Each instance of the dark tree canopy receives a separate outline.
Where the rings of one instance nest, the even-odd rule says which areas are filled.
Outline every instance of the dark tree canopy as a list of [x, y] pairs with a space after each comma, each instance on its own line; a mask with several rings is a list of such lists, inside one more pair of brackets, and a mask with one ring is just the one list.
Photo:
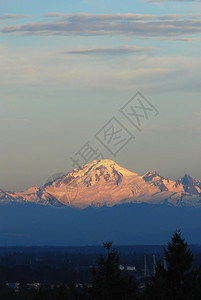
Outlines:
[[98, 268], [93, 270], [93, 276], [92, 287], [90, 290], [91, 299], [98, 300], [105, 300], [136, 299], [137, 284], [133, 282], [132, 278], [128, 274], [121, 271], [119, 267], [120, 261], [120, 257], [117, 250], [112, 247], [112, 242], [108, 242], [103, 244], [107, 252], [106, 256], [101, 254], [98, 261]]
[[199, 299], [195, 292], [196, 288], [196, 284], [198, 279], [199, 272], [192, 269], [193, 255], [186, 242], [181, 236], [181, 233], [178, 229], [173, 235], [171, 240], [168, 244], [166, 250], [164, 247], [164, 253], [167, 264], [167, 268], [164, 268], [160, 263], [156, 268], [156, 272], [151, 285], [148, 288], [148, 299], [179, 300], [186, 300]]

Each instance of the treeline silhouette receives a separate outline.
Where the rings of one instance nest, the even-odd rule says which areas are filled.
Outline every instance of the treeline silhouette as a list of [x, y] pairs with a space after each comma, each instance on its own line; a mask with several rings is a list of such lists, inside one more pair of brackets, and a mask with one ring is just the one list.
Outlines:
[[[29, 247], [31, 248], [23, 247], [11, 247], [7, 248], [0, 248], [0, 283], [9, 282], [40, 282], [44, 284], [64, 284], [69, 281], [90, 283], [92, 278], [91, 270], [92, 266], [96, 266], [99, 256], [102, 251], [102, 247], [79, 247], [71, 248], [67, 247], [63, 248], [57, 247]], [[151, 274], [153, 273], [152, 269], [153, 261], [153, 250], [159, 260], [163, 258], [162, 250], [162, 246], [124, 246], [115, 248], [120, 252], [120, 264], [124, 266], [136, 266], [136, 272], [131, 272], [133, 276], [137, 275], [138, 277], [143, 276], [144, 257], [144, 253], [147, 253], [147, 261]]]
[[[180, 231], [176, 231], [168, 244], [164, 249], [164, 253], [161, 257], [161, 261], [157, 263], [154, 274], [148, 281], [146, 277], [138, 283], [134, 277], [124, 269], [120, 268], [121, 259], [118, 250], [114, 248], [111, 241], [104, 243], [104, 252], [100, 254], [96, 263], [95, 267], [81, 270], [78, 271], [83, 272], [80, 281], [84, 284], [77, 284], [77, 276], [73, 277], [73, 271], [76, 275], [76, 269], [69, 270], [69, 268], [60, 266], [54, 267], [54, 263], [51, 262], [49, 266], [38, 268], [38, 273], [32, 279], [33, 283], [37, 277], [38, 280], [42, 284], [34, 289], [27, 285], [27, 278], [29, 278], [29, 272], [31, 268], [34, 275], [33, 266], [24, 266], [24, 278], [21, 278], [19, 288], [10, 288], [6, 286], [3, 277], [0, 278], [0, 299], [7, 300], [17, 299], [44, 300], [86, 300], [146, 300], [201, 300], [201, 267], [195, 265], [194, 256], [186, 241], [183, 239]], [[13, 281], [19, 275], [18, 271], [22, 269], [22, 265], [18, 266], [19, 270], [15, 269], [15, 275], [12, 263], [9, 267], [10, 271], [9, 275], [6, 264], [0, 266], [2, 277], [4, 272], [5, 278], [13, 278]], [[48, 280], [46, 276], [57, 278], [52, 284], [47, 284]], [[163, 255], [167, 264], [163, 265], [162, 260]], [[68, 263], [72, 263], [69, 259]]]

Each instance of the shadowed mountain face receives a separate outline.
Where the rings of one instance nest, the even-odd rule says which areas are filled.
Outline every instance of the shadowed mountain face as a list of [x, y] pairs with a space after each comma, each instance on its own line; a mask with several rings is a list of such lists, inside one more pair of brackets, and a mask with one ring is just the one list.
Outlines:
[[194, 180], [194, 179], [189, 176], [190, 175], [185, 174], [185, 176], [179, 180], [177, 180], [178, 185], [179, 184], [182, 184], [186, 193], [196, 194], [201, 196], [201, 181]]
[[129, 203], [169, 204], [175, 206], [190, 206], [201, 207], [201, 181], [195, 180], [187, 175], [176, 181], [169, 180], [159, 175], [156, 171], [148, 172], [142, 176], [121, 167], [111, 160], [95, 160], [79, 169], [75, 169], [63, 176], [51, 181], [40, 187], [33, 187], [23, 192], [5, 192], [0, 189], [0, 201], [5, 203], [16, 202], [24, 203], [31, 202], [39, 204], [58, 206], [56, 207], [68, 206], [82, 208], [91, 206], [96, 207], [107, 206], [111, 207], [118, 204]]

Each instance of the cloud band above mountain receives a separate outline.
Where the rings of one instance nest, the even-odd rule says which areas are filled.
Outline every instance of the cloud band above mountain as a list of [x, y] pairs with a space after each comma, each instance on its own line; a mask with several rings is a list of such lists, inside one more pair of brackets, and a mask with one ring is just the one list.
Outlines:
[[102, 48], [104, 47], [91, 48], [87, 48], [77, 49], [60, 52], [62, 54], [89, 55], [111, 55], [130, 54], [139, 53], [152, 51], [157, 49], [158, 48], [150, 47], [146, 47], [128, 46], [123, 46], [121, 47], [108, 47]]
[[31, 23], [5, 26], [2, 29], [2, 33], [6, 34], [29, 35], [49, 35], [84, 36], [122, 35], [125, 36], [150, 37], [158, 37], [169, 38], [188, 35], [194, 35], [201, 32], [201, 19], [200, 21], [201, 14], [189, 14], [181, 15], [177, 14], [173, 15], [158, 15], [160, 16], [143, 14], [87, 14], [83, 13], [77, 14], [70, 14], [68, 15], [60, 13], [48, 13], [44, 15], [45, 20]]
[[0, 15], [0, 20], [13, 20], [18, 19], [29, 18], [32, 16], [25, 14], [4, 14]]

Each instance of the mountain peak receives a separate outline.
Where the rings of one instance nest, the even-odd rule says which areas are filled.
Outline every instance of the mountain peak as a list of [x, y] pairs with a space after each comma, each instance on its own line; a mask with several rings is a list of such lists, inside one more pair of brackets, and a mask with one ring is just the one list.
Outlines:
[[109, 165], [113, 164], [117, 165], [117, 163], [110, 159], [102, 159], [100, 160], [95, 160], [91, 161], [88, 165], [98, 164], [101, 165]]
[[145, 173], [143, 176], [143, 179], [146, 181], [151, 181], [156, 178], [157, 178], [163, 179], [163, 177], [162, 177], [154, 170], [155, 171]]
[[120, 168], [124, 169], [117, 164], [117, 163], [112, 160], [108, 159], [103, 159], [101, 160], [94, 160], [91, 162], [82, 167], [83, 169], [83, 167], [87, 167], [91, 168], [89, 167], [94, 166], [98, 167], [101, 166], [105, 166], [106, 168], [109, 167], [114, 166], [118, 168]]
[[77, 168], [66, 174], [59, 174], [59, 176], [51, 176], [49, 181], [41, 187], [33, 187], [23, 192], [17, 192], [13, 193], [0, 190], [0, 201], [9, 202], [32, 202], [45, 205], [50, 204], [56, 206], [60, 206], [64, 205], [78, 207], [82, 208], [90, 206], [101, 206], [105, 205], [110, 206], [129, 202], [134, 203], [167, 203], [173, 205], [193, 205], [201, 207], [201, 181], [194, 179], [187, 174], [177, 181], [173, 181], [160, 176], [156, 171], [148, 172], [142, 176], [128, 170], [120, 166], [112, 160], [108, 159], [94, 160], [80, 168]]
[[67, 176], [73, 177], [76, 181], [78, 185], [83, 184], [89, 187], [100, 182], [115, 182], [117, 185], [122, 181], [123, 177], [132, 176], [136, 174], [120, 166], [115, 162], [109, 159], [104, 159], [102, 160], [94, 160], [81, 168], [72, 170]]
[[201, 185], [200, 181], [197, 181], [189, 175], [187, 174], [185, 174], [182, 178], [176, 181], [176, 185], [183, 185], [184, 191], [187, 193], [195, 194], [199, 194], [200, 192]]
[[190, 175], [186, 174], [181, 178], [184, 179], [189, 179], [193, 180], [193, 179]]
[[136, 174], [120, 166], [115, 162], [113, 160], [107, 159], [104, 159], [100, 160], [94, 160], [91, 162], [78, 169], [75, 169], [70, 172], [71, 173], [75, 173], [75, 172], [79, 174], [79, 176], [83, 176], [82, 177], [90, 174], [91, 176], [93, 173], [95, 174], [100, 172], [100, 170], [106, 170], [110, 173], [112, 173], [115, 171], [122, 174], [123, 175], [131, 175]]
[[190, 175], [186, 174], [181, 178], [181, 180], [182, 184], [186, 186], [188, 185], [192, 185], [196, 182], [195, 181]]

